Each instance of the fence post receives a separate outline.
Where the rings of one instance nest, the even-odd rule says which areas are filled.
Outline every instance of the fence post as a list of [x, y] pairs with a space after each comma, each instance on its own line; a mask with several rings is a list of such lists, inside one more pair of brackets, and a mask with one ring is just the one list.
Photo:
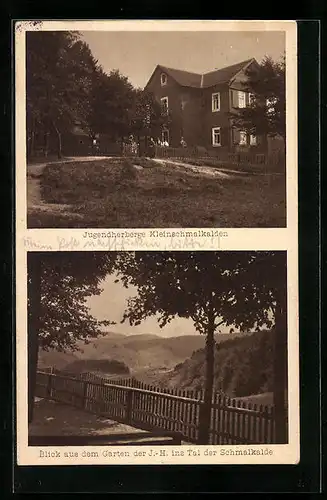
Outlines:
[[83, 382], [83, 391], [82, 408], [85, 409], [86, 409], [87, 405], [87, 394], [88, 382], [89, 381], [85, 380]]
[[127, 425], [132, 423], [132, 411], [133, 393], [134, 393], [133, 389], [128, 389], [127, 392], [126, 413], [125, 417]]
[[48, 375], [48, 379], [46, 395], [47, 399], [51, 399], [52, 397], [52, 375], [50, 372]]

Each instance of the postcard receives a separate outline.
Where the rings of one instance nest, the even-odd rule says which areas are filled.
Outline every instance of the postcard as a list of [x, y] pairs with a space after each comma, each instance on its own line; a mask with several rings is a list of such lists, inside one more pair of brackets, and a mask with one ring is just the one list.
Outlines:
[[153, 21], [17, 21], [15, 25], [16, 271], [17, 465], [294, 464], [300, 460], [298, 306], [297, 109], [297, 27], [295, 21]]

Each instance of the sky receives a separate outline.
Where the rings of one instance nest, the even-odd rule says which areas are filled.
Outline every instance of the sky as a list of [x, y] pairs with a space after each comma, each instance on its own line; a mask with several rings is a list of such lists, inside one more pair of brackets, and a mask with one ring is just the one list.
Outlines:
[[156, 318], [152, 317], [145, 319], [139, 326], [130, 326], [129, 322], [121, 323], [124, 311], [127, 305], [127, 301], [129, 297], [137, 295], [136, 287], [125, 288], [119, 283], [114, 283], [116, 276], [113, 274], [107, 277], [102, 283], [103, 292], [98, 296], [89, 297], [87, 304], [90, 308], [90, 313], [99, 320], [107, 319], [115, 322], [118, 324], [107, 327], [108, 330], [116, 333], [129, 334], [154, 334], [165, 337], [172, 337], [176, 336], [198, 334], [193, 325], [193, 321], [191, 320], [180, 318], [173, 319], [168, 325], [161, 329]]
[[225, 31], [186, 31], [182, 32], [164, 31], [157, 32], [141, 31], [136, 32], [128, 31], [84, 31], [80, 33], [88, 44], [94, 56], [106, 72], [116, 69], [129, 78], [130, 82], [136, 87], [144, 87], [149, 79], [157, 64], [198, 73], [204, 73], [254, 57], [259, 63], [267, 54], [275, 60], [279, 60], [283, 55], [285, 50], [285, 32], [279, 31], [249, 31], [245, 32]]

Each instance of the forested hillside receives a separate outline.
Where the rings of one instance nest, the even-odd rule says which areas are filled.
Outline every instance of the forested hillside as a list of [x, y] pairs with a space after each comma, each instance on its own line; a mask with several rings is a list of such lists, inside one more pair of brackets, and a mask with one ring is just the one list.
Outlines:
[[[239, 397], [268, 392], [272, 391], [273, 375], [273, 351], [273, 331], [263, 331], [229, 340], [216, 345], [215, 358], [215, 390], [221, 390], [232, 396]], [[204, 349], [200, 349], [185, 361], [176, 365], [173, 371], [163, 374], [159, 383], [163, 387], [197, 390], [203, 389], [205, 372], [205, 354]]]

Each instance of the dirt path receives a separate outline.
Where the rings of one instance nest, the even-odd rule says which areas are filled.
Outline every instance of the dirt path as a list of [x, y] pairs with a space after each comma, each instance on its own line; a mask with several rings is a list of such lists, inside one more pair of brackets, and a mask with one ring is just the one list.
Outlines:
[[229, 169], [222, 167], [217, 167], [203, 165], [199, 166], [190, 164], [186, 162], [177, 161], [173, 159], [153, 158], [153, 160], [161, 164], [169, 163], [178, 166], [206, 176], [224, 178], [234, 178], [236, 177], [253, 175], [260, 176], [265, 176], [268, 174], [265, 172], [250, 172], [246, 171]]
[[123, 433], [146, 432], [140, 429], [123, 424], [110, 419], [80, 410], [71, 406], [43, 399], [37, 398], [35, 405], [33, 422], [29, 427], [29, 435], [34, 436], [46, 436], [55, 435], [59, 436], [76, 435], [82, 436], [91, 435], [107, 435]]
[[[87, 436], [144, 433], [146, 439], [148, 439], [146, 430], [134, 427], [97, 415], [75, 408], [72, 406], [40, 398], [35, 398], [34, 416], [33, 421], [29, 426], [29, 436]], [[183, 445], [191, 445], [186, 441], [181, 441]], [[162, 434], [165, 435], [164, 429]]]
[[205, 166], [197, 166], [184, 162], [177, 161], [170, 159], [165, 159], [153, 158], [153, 160], [161, 164], [169, 163], [177, 166], [178, 167], [184, 167], [193, 172], [205, 175], [212, 177], [229, 178], [234, 177], [228, 173], [224, 172], [217, 168]]

